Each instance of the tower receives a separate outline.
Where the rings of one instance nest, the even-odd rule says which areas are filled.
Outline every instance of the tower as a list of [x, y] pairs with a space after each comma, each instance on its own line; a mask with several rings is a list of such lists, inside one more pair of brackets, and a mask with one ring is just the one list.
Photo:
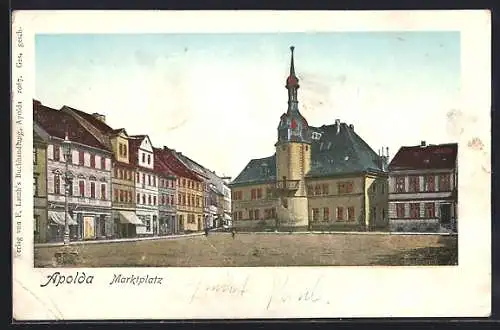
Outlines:
[[299, 80], [295, 74], [294, 61], [294, 46], [290, 47], [291, 53], [291, 59], [289, 76], [287, 77], [285, 86], [288, 91], [288, 105], [287, 112], [281, 116], [278, 128], [278, 140], [275, 145], [276, 149], [276, 192], [279, 198], [279, 205], [277, 209], [277, 225], [281, 228], [287, 227], [291, 229], [305, 229], [308, 225], [308, 209], [307, 192], [305, 180], [305, 176], [310, 169], [311, 163], [311, 136], [308, 124], [306, 120], [300, 113], [298, 107], [298, 98], [297, 94], [299, 87]]

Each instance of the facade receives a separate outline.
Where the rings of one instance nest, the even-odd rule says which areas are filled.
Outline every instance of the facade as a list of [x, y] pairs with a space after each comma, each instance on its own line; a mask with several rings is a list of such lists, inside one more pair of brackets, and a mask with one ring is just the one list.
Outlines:
[[158, 186], [158, 179], [157, 174], [154, 170], [154, 158], [153, 147], [149, 138], [147, 135], [131, 136], [129, 141], [130, 147], [131, 159], [136, 169], [135, 187], [136, 197], [136, 214], [145, 226], [136, 227], [137, 235], [153, 235], [155, 236], [159, 234], [159, 229]]
[[193, 232], [204, 230], [203, 221], [203, 184], [204, 180], [182, 162], [178, 157], [177, 152], [164, 146], [162, 150], [164, 159], [169, 168], [176, 175], [177, 207], [177, 220], [179, 232]]
[[423, 140], [420, 145], [414, 146], [401, 147], [389, 165], [389, 214], [391, 231], [417, 231], [422, 232], [457, 231], [457, 202], [458, 182], [457, 153], [458, 147], [456, 143], [433, 145], [428, 145]]
[[47, 234], [50, 227], [48, 221], [47, 198], [47, 153], [46, 155], [47, 148], [47, 144], [37, 132], [41, 131], [35, 121], [34, 125], [33, 140], [33, 179], [34, 181], [33, 186], [34, 194], [34, 243], [40, 243], [47, 242]]
[[299, 111], [298, 98], [299, 81], [295, 73], [293, 47], [292, 48], [290, 72], [286, 82], [286, 88], [288, 92], [288, 110], [280, 118], [275, 153], [269, 157], [251, 160], [245, 168], [230, 185], [232, 193], [233, 226], [240, 230], [325, 230], [329, 229], [346, 230], [379, 230], [388, 228], [387, 205], [387, 155], [377, 155], [369, 146], [354, 130], [354, 126], [336, 120], [334, 124], [311, 127]]
[[176, 219], [176, 215], [177, 209], [175, 201], [175, 197], [177, 193], [176, 188], [176, 177], [168, 166], [163, 154], [162, 149], [154, 148], [154, 169], [158, 176], [158, 197], [159, 219], [159, 231], [160, 235], [174, 234], [178, 233], [178, 225]]
[[[108, 147], [102, 144], [91, 134], [73, 117], [63, 111], [49, 108], [34, 101], [34, 122], [40, 130], [37, 134], [47, 142], [47, 191], [49, 230], [47, 234], [47, 241], [63, 240], [65, 216], [70, 224], [70, 240], [88, 240], [109, 238], [114, 236], [114, 228], [111, 216], [111, 165], [112, 152]], [[67, 138], [71, 144], [69, 159], [64, 156], [62, 143]], [[65, 215], [66, 201], [68, 205], [68, 211]], [[66, 187], [68, 191], [67, 200], [65, 194]], [[65, 182], [68, 177], [67, 187]]]
[[112, 150], [113, 154], [112, 161], [112, 215], [115, 237], [121, 238], [126, 237], [135, 237], [143, 228], [136, 229], [138, 227], [146, 227], [136, 215], [135, 180], [136, 175], [135, 164], [130, 158], [130, 152], [129, 137], [125, 129], [114, 129], [107, 125], [105, 116], [97, 113], [91, 114], [66, 106], [60, 109], [74, 118], [103, 145]]

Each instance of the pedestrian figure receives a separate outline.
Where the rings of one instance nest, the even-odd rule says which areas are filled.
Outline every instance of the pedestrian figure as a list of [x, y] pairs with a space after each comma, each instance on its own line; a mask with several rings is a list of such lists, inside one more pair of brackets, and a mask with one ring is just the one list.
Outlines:
[[205, 228], [205, 236], [208, 236], [208, 228]]
[[235, 235], [236, 233], [234, 229], [233, 229], [231, 233], [232, 234], [232, 238], [235, 239]]

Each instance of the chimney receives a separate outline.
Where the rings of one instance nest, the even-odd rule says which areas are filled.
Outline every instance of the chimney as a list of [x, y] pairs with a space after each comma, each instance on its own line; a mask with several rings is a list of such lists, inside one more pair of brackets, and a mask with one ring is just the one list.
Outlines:
[[350, 124], [349, 127], [351, 130], [354, 130], [354, 125], [352, 124]]
[[104, 115], [97, 113], [93, 113], [92, 116], [98, 120], [104, 123], [106, 122], [106, 118], [105, 115]]
[[420, 145], [421, 147], [425, 147], [426, 145], [426, 141], [422, 140]]
[[386, 147], [386, 157], [389, 158], [389, 149], [390, 148]]
[[336, 130], [336, 134], [339, 134], [340, 130], [340, 120], [338, 119], [335, 120]]

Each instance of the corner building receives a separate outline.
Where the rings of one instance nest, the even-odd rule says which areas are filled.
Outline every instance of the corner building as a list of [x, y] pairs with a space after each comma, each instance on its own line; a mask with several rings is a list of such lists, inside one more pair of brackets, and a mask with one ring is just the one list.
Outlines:
[[376, 154], [365, 141], [354, 132], [354, 126], [336, 120], [334, 124], [317, 127], [310, 126], [304, 116], [300, 113], [298, 100], [299, 80], [295, 73], [294, 56], [294, 48], [291, 46], [291, 58], [290, 71], [285, 84], [288, 94], [288, 110], [280, 117], [275, 154], [269, 157], [251, 160], [242, 172], [231, 182], [233, 225], [238, 230], [260, 231], [277, 230], [285, 231], [318, 230], [382, 230], [388, 228], [387, 209], [387, 166], [388, 154]]

